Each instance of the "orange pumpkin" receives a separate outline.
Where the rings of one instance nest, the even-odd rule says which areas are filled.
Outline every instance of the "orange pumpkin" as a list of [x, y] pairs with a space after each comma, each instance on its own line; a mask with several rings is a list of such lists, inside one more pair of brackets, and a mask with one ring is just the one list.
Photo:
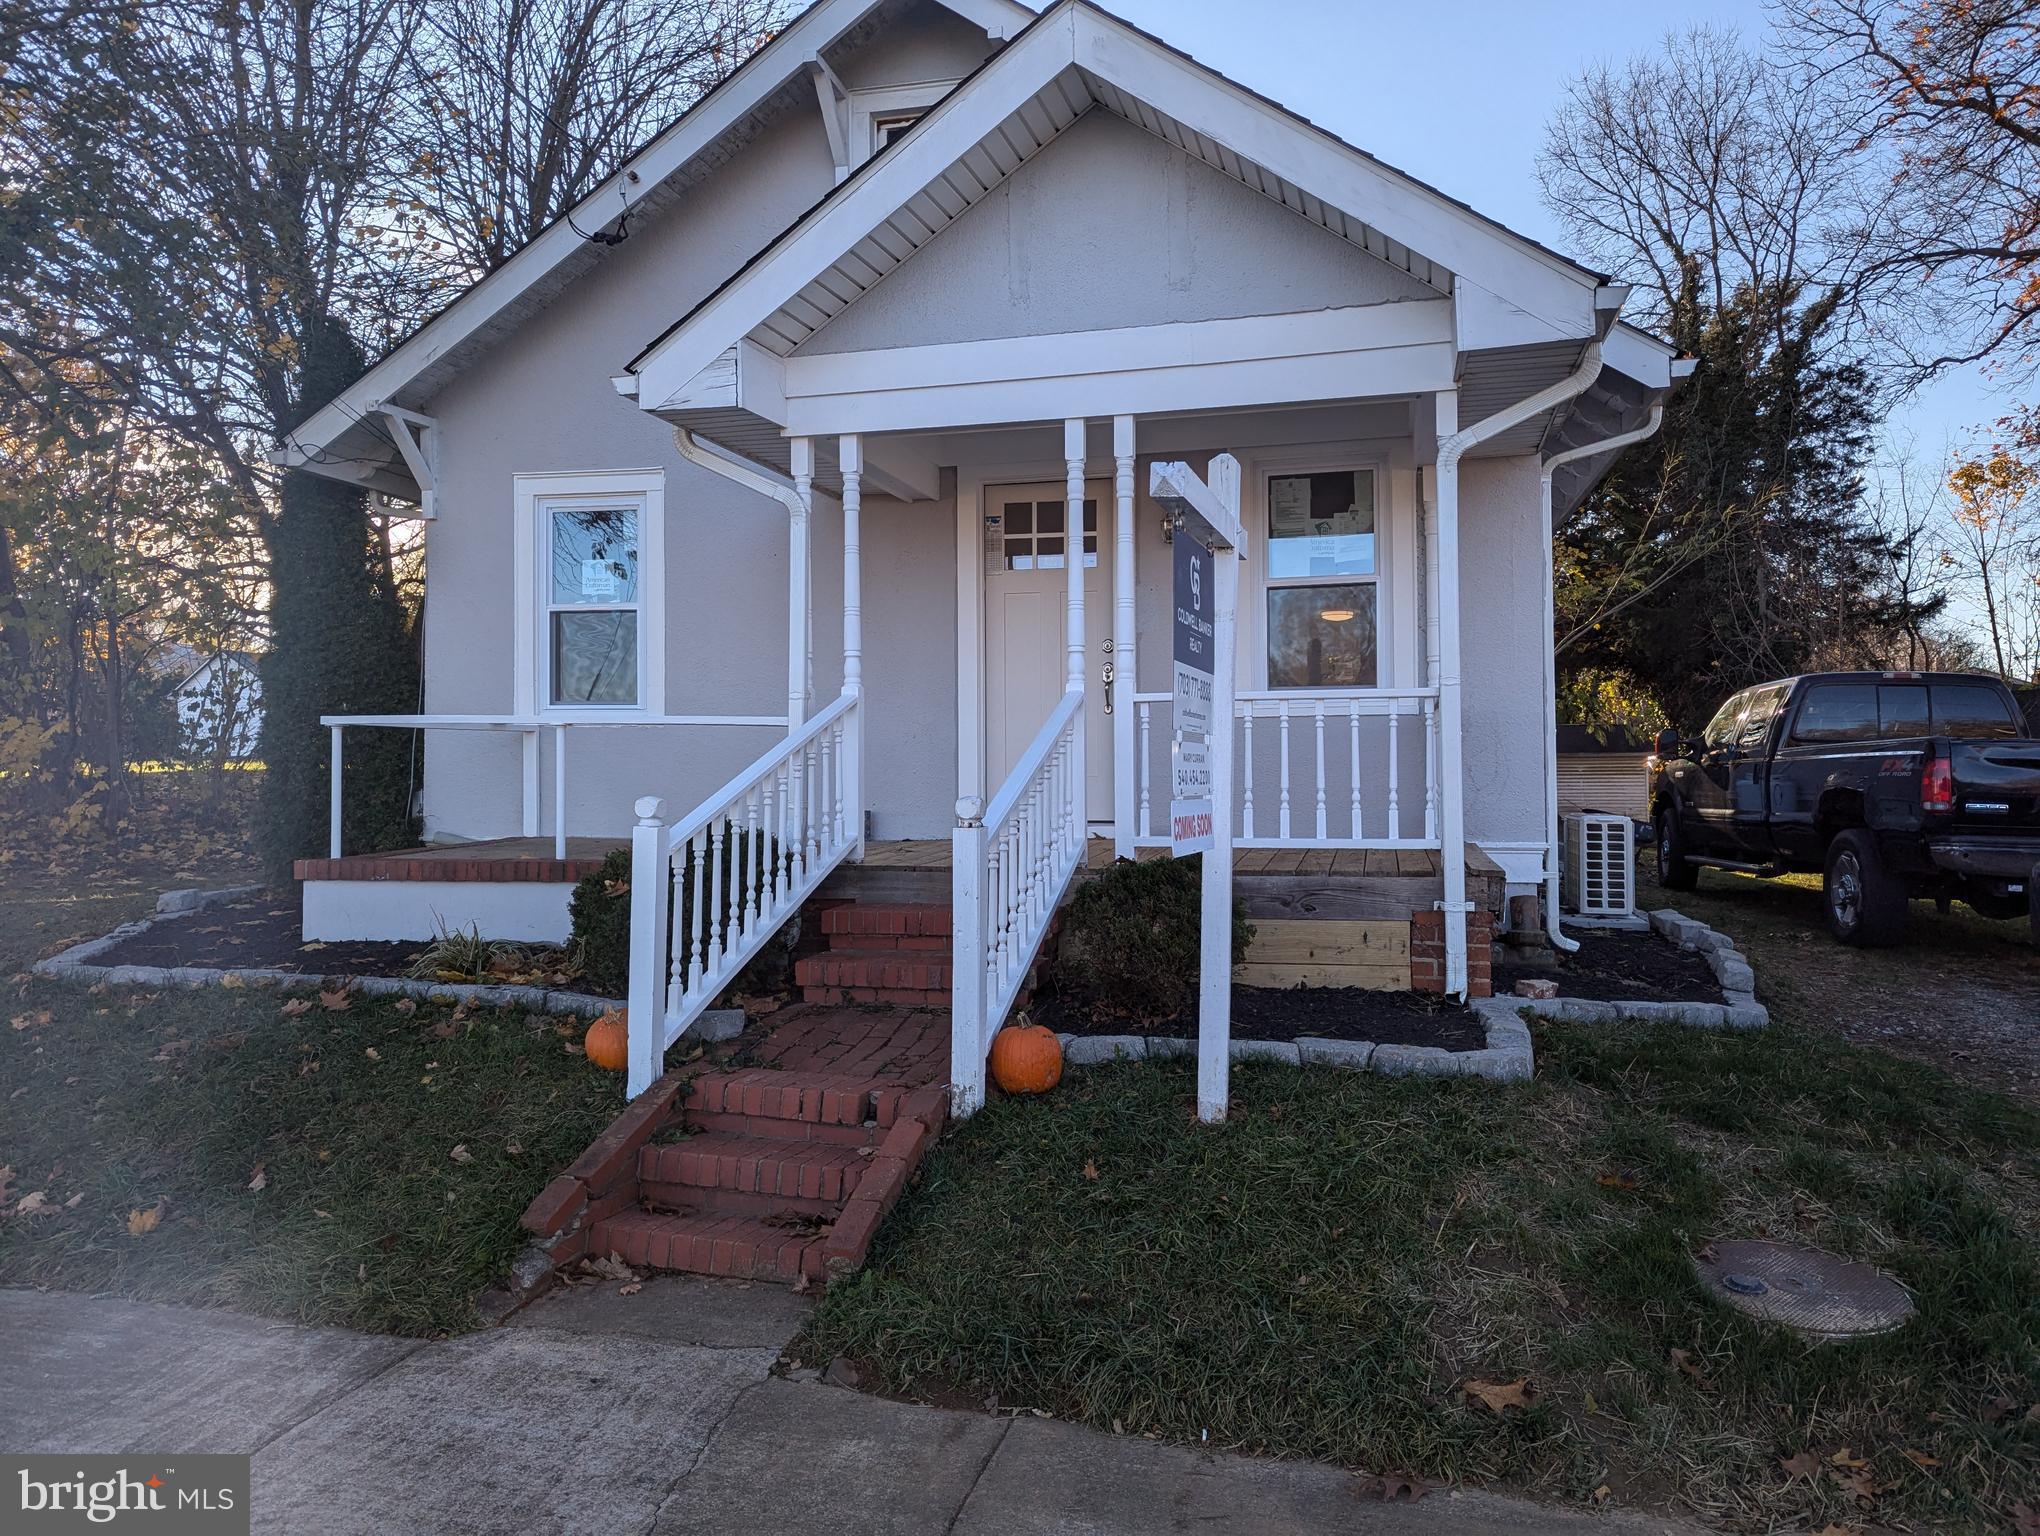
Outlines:
[[990, 1066], [994, 1080], [1004, 1092], [1017, 1094], [1035, 1094], [1048, 1091], [1059, 1083], [1063, 1068], [1062, 1049], [1056, 1033], [1038, 1024], [1025, 1022], [1009, 1025], [995, 1036], [990, 1056]]
[[584, 1049], [588, 1060], [596, 1066], [613, 1071], [623, 1070], [627, 1064], [628, 1050], [627, 1013], [623, 1010], [615, 1010], [599, 1016], [589, 1027], [584, 1038]]

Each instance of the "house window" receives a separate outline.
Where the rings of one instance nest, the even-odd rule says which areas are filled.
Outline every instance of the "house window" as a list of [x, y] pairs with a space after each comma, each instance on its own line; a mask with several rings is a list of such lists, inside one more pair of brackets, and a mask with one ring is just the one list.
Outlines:
[[1266, 653], [1269, 688], [1373, 688], [1378, 682], [1380, 617], [1377, 580], [1376, 471], [1366, 469], [1274, 474], [1267, 480]]
[[642, 638], [639, 573], [642, 508], [639, 503], [572, 500], [543, 502], [550, 582], [546, 621], [550, 705], [636, 708], [642, 703], [640, 653]]
[[[1002, 503], [1004, 569], [1011, 571], [1066, 569], [1066, 504], [1065, 500], [1011, 500]], [[1098, 502], [1088, 497], [1083, 503], [1083, 558], [1086, 569], [1098, 567]]]
[[872, 118], [873, 153], [880, 152], [897, 139], [905, 135], [927, 113], [923, 110], [876, 114]]
[[519, 638], [516, 691], [520, 709], [559, 715], [663, 712], [663, 474], [658, 470], [516, 475], [516, 627]]

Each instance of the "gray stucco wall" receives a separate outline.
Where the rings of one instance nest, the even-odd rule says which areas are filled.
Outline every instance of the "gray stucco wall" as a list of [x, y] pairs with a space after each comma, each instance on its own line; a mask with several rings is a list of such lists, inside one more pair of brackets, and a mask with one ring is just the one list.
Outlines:
[[803, 345], [803, 353], [824, 353], [1280, 313], [1437, 297], [1434, 290], [1107, 111], [1095, 109]]
[[1462, 682], [1464, 762], [1468, 837], [1483, 843], [1539, 843], [1544, 840], [1542, 658], [1551, 638], [1543, 633], [1542, 588], [1548, 553], [1540, 544], [1538, 460], [1527, 457], [1462, 462], [1460, 499]]
[[[682, 461], [666, 428], [614, 393], [608, 380], [652, 337], [834, 184], [818, 115], [782, 123], [672, 214], [637, 230], [590, 279], [571, 288], [430, 404], [441, 425], [439, 519], [428, 528], [426, 711], [499, 715], [513, 710], [513, 475], [657, 467], [666, 472], [667, 713], [774, 713], [785, 709], [787, 518], [782, 506]], [[950, 825], [954, 772], [954, 504], [905, 507], [877, 498], [866, 501], [867, 675], [874, 679], [868, 779], [875, 821], [885, 836], [938, 834]], [[636, 796], [661, 794], [678, 815], [769, 745], [770, 729], [572, 730], [569, 735], [568, 828], [577, 835], [625, 833]], [[470, 838], [516, 834], [521, 816], [519, 743], [516, 737], [433, 731], [426, 736], [424, 807], [430, 833]], [[830, 699], [840, 685], [841, 527], [832, 507], [817, 513], [814, 535], [817, 700]], [[895, 580], [931, 592], [925, 607], [883, 600]], [[551, 742], [542, 751], [542, 827], [551, 831]]]

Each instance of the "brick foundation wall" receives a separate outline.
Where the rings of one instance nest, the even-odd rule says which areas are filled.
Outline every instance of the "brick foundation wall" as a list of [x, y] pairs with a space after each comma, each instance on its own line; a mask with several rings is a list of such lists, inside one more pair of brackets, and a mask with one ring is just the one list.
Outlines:
[[[1443, 912], [1431, 911], [1414, 913], [1411, 920], [1410, 957], [1412, 990], [1423, 992], [1444, 993], [1446, 954]], [[1494, 941], [1494, 917], [1488, 911], [1478, 911], [1468, 915], [1467, 924], [1469, 995], [1478, 998], [1492, 997], [1492, 945]]]

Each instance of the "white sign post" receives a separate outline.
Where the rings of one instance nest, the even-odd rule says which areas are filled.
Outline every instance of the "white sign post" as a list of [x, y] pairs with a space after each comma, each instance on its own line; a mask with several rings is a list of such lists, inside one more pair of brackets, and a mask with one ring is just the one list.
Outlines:
[[1202, 851], [1197, 1099], [1199, 1119], [1211, 1124], [1224, 1121], [1229, 1101], [1230, 1009], [1232, 980], [1234, 661], [1239, 560], [1244, 557], [1245, 536], [1240, 521], [1240, 469], [1230, 454], [1212, 459], [1206, 483], [1181, 462], [1151, 465], [1151, 495], [1177, 519], [1175, 722], [1172, 762], [1172, 851], [1178, 856]]

